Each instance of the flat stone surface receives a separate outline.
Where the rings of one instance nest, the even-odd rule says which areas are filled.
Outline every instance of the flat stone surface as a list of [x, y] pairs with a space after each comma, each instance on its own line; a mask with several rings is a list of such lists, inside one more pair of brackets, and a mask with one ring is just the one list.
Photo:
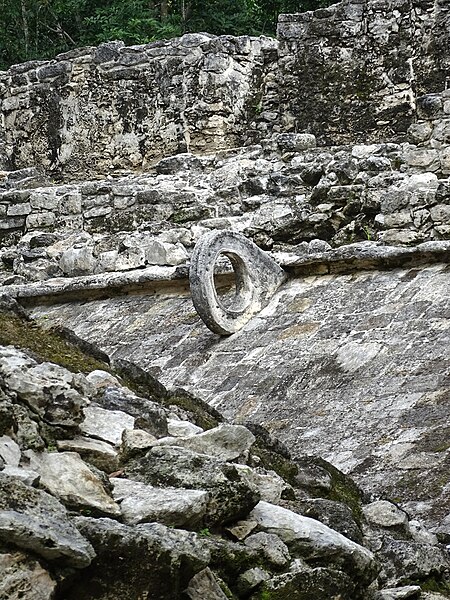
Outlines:
[[84, 419], [80, 427], [81, 430], [85, 435], [105, 441], [117, 446], [121, 444], [122, 438], [122, 434], [125, 429], [133, 429], [135, 420], [132, 416], [122, 411], [114, 410], [106, 410], [94, 404], [92, 404], [84, 409]]
[[209, 496], [207, 492], [199, 490], [193, 490], [162, 488], [153, 487], [136, 481], [118, 478], [113, 478], [113, 498], [119, 503], [123, 517], [126, 523], [133, 525], [140, 523], [156, 521], [168, 526], [184, 528], [192, 528], [200, 525], [206, 512]]
[[56, 444], [59, 451], [76, 452], [85, 460], [105, 472], [110, 473], [117, 470], [119, 465], [118, 453], [114, 447], [110, 444], [101, 440], [79, 437], [73, 439], [65, 440], [57, 440]]
[[221, 424], [217, 427], [198, 434], [194, 436], [190, 435], [186, 437], [168, 438], [162, 438], [155, 442], [156, 446], [160, 445], [177, 446], [184, 447], [199, 453], [219, 458], [224, 461], [232, 461], [241, 457], [245, 458], [255, 440], [253, 434], [245, 427], [239, 425]]
[[40, 474], [40, 484], [65, 504], [72, 508], [97, 510], [102, 514], [114, 516], [120, 516], [120, 508], [107, 493], [100, 478], [92, 472], [76, 452], [47, 453], [37, 453], [30, 450], [25, 452], [30, 461], [30, 466]]

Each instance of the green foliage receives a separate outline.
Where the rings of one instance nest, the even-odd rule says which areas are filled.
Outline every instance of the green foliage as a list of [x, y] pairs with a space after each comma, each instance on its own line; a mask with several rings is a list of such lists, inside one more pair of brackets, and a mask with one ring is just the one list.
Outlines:
[[274, 35], [278, 14], [285, 12], [301, 12], [331, 5], [336, 0], [210, 0], [206, 2], [199, 0], [81, 0], [0, 0], [0, 70], [12, 64], [33, 59], [44, 59], [79, 46], [96, 45], [102, 42], [119, 39], [128, 44], [140, 44], [181, 35], [185, 32], [206, 31], [213, 34], [249, 35]]

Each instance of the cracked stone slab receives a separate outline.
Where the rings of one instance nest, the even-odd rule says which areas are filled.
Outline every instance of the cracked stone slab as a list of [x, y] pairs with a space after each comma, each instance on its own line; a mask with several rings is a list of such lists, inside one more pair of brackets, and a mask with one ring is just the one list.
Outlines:
[[120, 516], [120, 508], [106, 491], [102, 481], [84, 462], [77, 453], [72, 452], [52, 453], [37, 453], [29, 450], [25, 453], [30, 461], [30, 467], [40, 473], [40, 484], [69, 507], [81, 509], [92, 509], [105, 515]]
[[96, 554], [91, 545], [70, 522], [68, 514], [64, 506], [56, 499], [44, 491], [29, 487], [14, 477], [7, 476], [0, 472], [0, 540], [6, 543], [11, 543], [18, 547], [32, 552], [48, 561], [56, 561], [75, 568], [83, 568], [89, 565]]

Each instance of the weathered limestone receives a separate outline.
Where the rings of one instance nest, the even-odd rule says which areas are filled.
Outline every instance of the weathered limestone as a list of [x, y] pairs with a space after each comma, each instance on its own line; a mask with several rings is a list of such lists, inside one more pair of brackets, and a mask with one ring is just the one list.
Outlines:
[[[215, 37], [203, 34], [126, 49], [119, 41], [78, 50], [47, 61], [15, 66], [0, 77], [0, 175], [0, 283], [14, 297], [35, 308], [32, 315], [46, 327], [40, 329], [9, 296], [0, 302], [0, 596], [87, 598], [117, 598], [285, 600], [390, 600], [403, 598], [439, 600], [448, 596], [449, 493], [448, 397], [448, 263], [450, 259], [449, 96], [446, 90], [449, 10], [444, 0], [346, 0], [325, 10], [280, 18], [279, 39]], [[213, 306], [241, 327], [237, 331], [207, 312], [208, 330], [193, 310], [187, 275], [202, 281], [203, 258]], [[62, 324], [64, 341], [48, 326]], [[291, 454], [271, 433], [285, 440]]]
[[[214, 231], [204, 235], [198, 242], [192, 256], [189, 276], [193, 303], [206, 325], [214, 332], [223, 335], [227, 335], [237, 332], [254, 315], [264, 307], [278, 288], [286, 279], [286, 275], [278, 265], [254, 244], [243, 236], [230, 231]], [[219, 299], [214, 280], [214, 269], [217, 261], [221, 255], [226, 256], [232, 264], [235, 278], [235, 294], [229, 306]]]
[[54, 498], [43, 491], [31, 488], [13, 477], [3, 475], [0, 471], [0, 539], [3, 543], [12, 544], [24, 550], [28, 550], [49, 561], [58, 561], [63, 564], [77, 568], [84, 568], [90, 564], [95, 555], [92, 546], [82, 537], [74, 526], [69, 522], [65, 508]]

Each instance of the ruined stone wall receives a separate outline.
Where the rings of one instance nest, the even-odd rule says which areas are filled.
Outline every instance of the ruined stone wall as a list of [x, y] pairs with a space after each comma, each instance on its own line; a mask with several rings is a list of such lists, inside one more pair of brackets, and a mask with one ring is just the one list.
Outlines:
[[96, 48], [85, 48], [64, 54], [49, 62], [31, 62], [14, 66], [6, 73], [1, 74], [0, 95], [3, 117], [3, 130], [0, 134], [0, 149], [4, 138], [7, 168], [17, 168], [41, 165], [49, 172], [59, 174], [61, 170], [67, 176], [102, 173], [145, 167], [157, 157], [184, 151], [205, 152], [242, 144], [246, 124], [255, 109], [261, 81], [264, 52], [272, 49], [276, 42], [267, 38], [233, 37], [216, 37], [205, 34], [190, 34], [176, 40], [157, 42], [143, 46], [124, 47], [121, 42], [112, 42]]
[[345, 0], [326, 9], [301, 14], [280, 16], [278, 39], [187, 34], [180, 39], [130, 47], [115, 42], [62, 54], [53, 61], [24, 63], [0, 74], [0, 97], [2, 116], [0, 127], [0, 168], [15, 169], [39, 165], [54, 176], [72, 178], [144, 169], [163, 156], [187, 151], [204, 153], [256, 142], [281, 131], [308, 132], [315, 134], [319, 145], [397, 141], [405, 142], [411, 136], [415, 145], [430, 137], [421, 129], [408, 130], [419, 119], [432, 120], [437, 140], [445, 110], [438, 109], [429, 96], [443, 93], [450, 77], [448, 52], [450, 23], [450, 9], [446, 0]]
[[314, 132], [320, 143], [333, 144], [354, 141], [404, 140], [409, 125], [415, 120], [417, 96], [444, 90], [450, 76], [448, 55], [450, 10], [447, 0], [371, 0], [367, 1], [346, 0], [324, 10], [294, 15], [281, 15], [278, 28], [279, 46], [280, 94], [284, 128], [293, 130]]

